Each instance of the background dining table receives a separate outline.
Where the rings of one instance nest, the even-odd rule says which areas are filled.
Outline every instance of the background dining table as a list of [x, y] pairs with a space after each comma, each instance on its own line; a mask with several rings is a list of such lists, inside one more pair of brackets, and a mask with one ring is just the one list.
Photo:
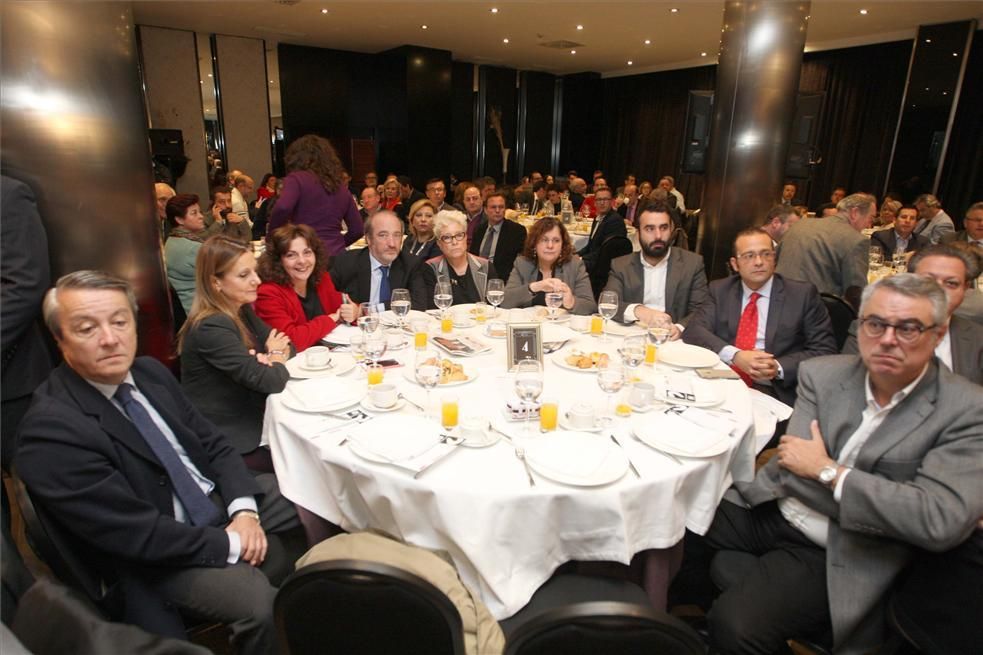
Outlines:
[[[646, 552], [646, 588], [655, 605], [664, 607], [671, 566], [686, 528], [704, 534], [713, 519], [715, 508], [732, 481], [753, 478], [755, 454], [776, 424], [752, 404], [750, 390], [738, 380], [699, 380], [700, 388], [720, 401], [699, 412], [721, 427], [713, 456], [673, 456], [643, 443], [635, 434], [644, 432], [677, 440], [698, 432], [707, 439], [707, 429], [683, 419], [690, 408], [657, 403], [626, 418], [614, 418], [597, 433], [540, 433], [538, 423], [527, 426], [506, 418], [506, 402], [515, 401], [511, 374], [507, 371], [504, 339], [487, 337], [481, 325], [455, 329], [451, 336], [468, 336], [488, 346], [488, 352], [470, 357], [451, 357], [472, 379], [458, 386], [434, 389], [431, 416], [403, 401], [397, 411], [374, 411], [366, 398], [366, 375], [358, 368], [336, 375], [352, 365], [350, 355], [334, 350], [335, 369], [312, 373], [293, 365], [296, 376], [283, 393], [268, 396], [263, 440], [270, 445], [282, 493], [292, 501], [347, 531], [378, 530], [408, 543], [447, 553], [467, 585], [476, 591], [498, 620], [516, 613], [559, 566], [569, 561], [602, 561], [628, 564], [636, 554]], [[604, 352], [615, 358], [623, 335], [634, 328], [612, 324], [606, 341], [572, 330], [563, 323], [544, 325], [544, 341], [570, 339], [560, 351], [544, 356], [544, 397], [558, 398], [562, 428], [568, 411], [576, 402], [595, 406], [598, 416], [607, 412], [609, 399], [598, 388], [596, 372], [573, 370], [563, 363], [572, 350]], [[481, 448], [441, 442], [439, 398], [452, 391], [459, 398], [460, 418], [482, 416], [511, 437]], [[533, 483], [515, 449], [556, 455], [558, 468], [567, 442], [581, 452], [592, 449], [616, 469], [580, 478], [553, 474], [548, 461], [532, 468]], [[405, 347], [386, 353], [404, 365], [386, 370], [384, 378], [415, 404], [425, 405], [426, 392], [412, 379], [415, 351], [410, 337]], [[635, 379], [655, 383], [657, 396], [673, 381], [698, 380], [692, 369], [657, 364], [640, 366]], [[373, 456], [370, 443], [388, 442], [392, 448], [411, 448], [414, 440], [433, 440], [436, 450], [408, 463]], [[347, 418], [344, 406], [358, 399], [365, 410], [361, 419]], [[618, 468], [619, 453], [638, 471]], [[433, 320], [430, 334], [439, 334], [439, 323]], [[318, 409], [334, 409], [332, 417]]]

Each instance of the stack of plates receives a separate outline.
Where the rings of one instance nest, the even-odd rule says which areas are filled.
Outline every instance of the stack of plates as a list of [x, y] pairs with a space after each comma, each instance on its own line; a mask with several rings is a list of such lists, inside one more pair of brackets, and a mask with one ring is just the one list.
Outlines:
[[335, 377], [322, 377], [313, 379], [294, 381], [289, 382], [284, 391], [278, 395], [285, 406], [296, 411], [317, 413], [336, 411], [359, 403], [366, 394], [366, 387], [361, 384], [353, 384], [347, 380], [342, 380]]

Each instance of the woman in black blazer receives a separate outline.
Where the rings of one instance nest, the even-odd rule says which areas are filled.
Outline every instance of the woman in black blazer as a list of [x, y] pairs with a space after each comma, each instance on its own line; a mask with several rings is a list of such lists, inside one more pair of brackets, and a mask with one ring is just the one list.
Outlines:
[[263, 472], [274, 472], [269, 450], [259, 446], [267, 394], [282, 392], [290, 375], [283, 363], [293, 354], [289, 338], [266, 324], [254, 314], [251, 305], [256, 299], [260, 280], [256, 272], [256, 261], [250, 247], [220, 235], [207, 240], [199, 251], [196, 264], [196, 293], [191, 312], [178, 336], [177, 348], [181, 361], [182, 386], [199, 411], [222, 431], [241, 455], [249, 468]]

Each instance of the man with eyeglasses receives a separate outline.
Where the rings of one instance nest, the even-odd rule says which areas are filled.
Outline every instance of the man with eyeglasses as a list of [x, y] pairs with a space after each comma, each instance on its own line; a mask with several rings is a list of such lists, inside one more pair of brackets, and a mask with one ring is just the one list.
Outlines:
[[935, 282], [918, 275], [900, 274], [867, 287], [861, 299], [859, 356], [824, 356], [801, 363], [797, 404], [775, 456], [759, 470], [753, 482], [734, 484], [740, 497], [725, 496], [705, 537], [687, 536], [687, 570], [710, 559], [719, 550], [742, 551], [747, 557], [714, 602], [707, 618], [711, 642], [722, 653], [779, 652], [791, 636], [815, 640], [840, 653], [872, 652], [885, 638], [887, 597], [901, 572], [919, 551], [941, 552], [957, 547], [971, 535], [983, 510], [983, 408], [978, 387], [938, 365], [933, 352], [945, 333], [946, 296]]
[[497, 274], [505, 281], [509, 279], [516, 257], [522, 252], [527, 232], [525, 227], [513, 221], [505, 220], [506, 198], [502, 192], [492, 192], [485, 201], [484, 213], [485, 221], [477, 226], [470, 241], [469, 252], [492, 261]]
[[447, 209], [453, 209], [450, 205], [445, 203], [446, 193], [446, 186], [443, 180], [439, 178], [431, 178], [425, 185], [426, 196], [433, 204], [437, 212]]
[[957, 232], [947, 233], [941, 237], [940, 243], [960, 242], [964, 241], [983, 249], [983, 202], [977, 202], [972, 204], [966, 212], [964, 220], [964, 229]]
[[333, 258], [329, 272], [336, 288], [356, 303], [370, 303], [381, 308], [389, 309], [392, 289], [405, 288], [410, 291], [412, 308], [423, 311], [427, 308], [427, 293], [422, 277], [419, 272], [420, 260], [401, 251], [403, 236], [403, 223], [392, 211], [382, 210], [367, 218], [364, 224], [366, 248], [347, 251]]
[[578, 253], [584, 261], [587, 270], [591, 271], [600, 254], [601, 246], [610, 238], [618, 236], [627, 237], [627, 229], [624, 221], [620, 214], [612, 208], [612, 193], [609, 187], [603, 187], [596, 191], [593, 199], [597, 214], [592, 223], [591, 230], [588, 242]]
[[[971, 253], [941, 244], [923, 249], [914, 256], [909, 264], [909, 272], [933, 279], [942, 288], [947, 298], [947, 325], [942, 338], [935, 350], [936, 357], [952, 371], [978, 384], [983, 384], [983, 327], [970, 320], [954, 314], [963, 302], [967, 292], [980, 272], [978, 260]], [[858, 324], [854, 320], [849, 329], [849, 335], [843, 347], [843, 353], [858, 353], [857, 335]]]
[[714, 351], [739, 374], [746, 384], [791, 405], [795, 403], [798, 368], [801, 362], [813, 357], [836, 353], [836, 345], [828, 313], [813, 284], [783, 278], [775, 273], [775, 254], [770, 236], [758, 227], [739, 232], [734, 243], [734, 256], [729, 261], [739, 275], [713, 281], [709, 286], [709, 301], [694, 313], [683, 335], [684, 341]]

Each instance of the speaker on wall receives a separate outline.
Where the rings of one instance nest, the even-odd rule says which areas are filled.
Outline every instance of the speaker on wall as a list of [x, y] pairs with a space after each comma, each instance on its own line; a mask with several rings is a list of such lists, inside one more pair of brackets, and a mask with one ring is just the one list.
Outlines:
[[700, 174], [705, 172], [706, 166], [706, 157], [709, 140], [710, 125], [712, 117], [713, 91], [690, 91], [688, 100], [685, 127], [685, 137], [681, 167], [682, 172]]

